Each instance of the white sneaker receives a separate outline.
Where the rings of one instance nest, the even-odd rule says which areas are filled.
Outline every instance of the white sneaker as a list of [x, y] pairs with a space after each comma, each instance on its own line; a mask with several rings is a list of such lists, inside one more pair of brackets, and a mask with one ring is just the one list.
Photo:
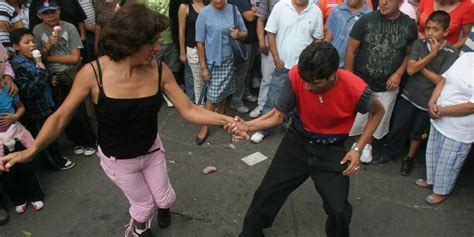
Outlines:
[[258, 98], [255, 96], [250, 94], [245, 96], [244, 95], [244, 99], [250, 102], [256, 102]]
[[252, 142], [257, 144], [263, 141], [263, 140], [265, 136], [264, 134], [260, 132], [258, 132], [254, 133], [251, 137], [251, 140]]
[[91, 147], [86, 147], [84, 150], [84, 151], [83, 155], [86, 156], [90, 156], [96, 153], [96, 149]]
[[82, 155], [85, 151], [83, 146], [75, 146], [73, 150], [73, 153], [76, 155]]
[[366, 145], [363, 150], [361, 155], [360, 160], [363, 163], [371, 163], [373, 158], [372, 153], [372, 148], [371, 144], [366, 144]]
[[41, 210], [44, 206], [44, 202], [40, 200], [41, 201], [37, 201], [31, 202], [31, 204], [34, 210], [37, 211]]
[[125, 237], [127, 237], [131, 234], [134, 237], [149, 236], [153, 236], [151, 232], [151, 217], [145, 224], [145, 229], [143, 230], [138, 230], [134, 224], [133, 217], [128, 224], [124, 226], [127, 228], [125, 232]]
[[247, 113], [249, 110], [250, 109], [246, 106], [242, 104], [243, 105], [238, 105], [238, 106], [231, 104], [230, 107], [234, 109], [240, 113]]
[[25, 202], [26, 203], [16, 206], [15, 207], [15, 212], [19, 214], [21, 214], [25, 212], [27, 208], [27, 203]]
[[66, 160], [66, 162], [63, 167], [60, 167], [57, 169], [62, 170], [68, 170], [74, 167], [75, 166], [75, 162], [72, 161], [66, 157], [64, 157], [62, 158]]
[[249, 113], [249, 117], [254, 118], [258, 117], [260, 115], [262, 108], [262, 106], [256, 106], [258, 107], [254, 107], [256, 108], [254, 109]]

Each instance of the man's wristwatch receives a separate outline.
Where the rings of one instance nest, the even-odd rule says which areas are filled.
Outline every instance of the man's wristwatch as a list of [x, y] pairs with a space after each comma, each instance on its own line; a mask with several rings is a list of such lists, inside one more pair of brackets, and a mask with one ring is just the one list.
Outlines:
[[356, 146], [351, 150], [353, 150], [359, 153], [360, 154], [363, 152]]

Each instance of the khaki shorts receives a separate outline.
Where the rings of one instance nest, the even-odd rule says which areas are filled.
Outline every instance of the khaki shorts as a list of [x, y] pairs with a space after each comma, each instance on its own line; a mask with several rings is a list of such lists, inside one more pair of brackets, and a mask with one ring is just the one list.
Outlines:
[[[381, 102], [385, 109], [385, 113], [379, 125], [373, 135], [374, 138], [379, 139], [383, 138], [389, 131], [390, 120], [399, 90], [395, 89], [390, 91], [382, 92], [378, 92], [374, 93], [377, 99]], [[358, 113], [355, 120], [352, 128], [348, 136], [356, 136], [362, 134], [365, 127], [368, 119], [369, 113], [364, 114]]]

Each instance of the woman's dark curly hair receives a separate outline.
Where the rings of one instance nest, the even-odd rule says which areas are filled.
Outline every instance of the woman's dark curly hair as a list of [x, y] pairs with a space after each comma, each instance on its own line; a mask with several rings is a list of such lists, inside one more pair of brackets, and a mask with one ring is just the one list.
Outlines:
[[307, 82], [312, 82], [319, 79], [327, 79], [338, 69], [339, 61], [339, 56], [337, 51], [330, 43], [326, 42], [316, 42], [309, 45], [304, 49], [300, 55], [298, 64], [299, 68], [299, 73], [303, 80]]
[[110, 23], [102, 31], [100, 38], [100, 48], [103, 54], [108, 55], [113, 61], [118, 61], [131, 55], [145, 45], [154, 43], [157, 39], [155, 36], [168, 28], [169, 24], [168, 18], [155, 11], [151, 10], [142, 4], [130, 4], [120, 9], [113, 17]]

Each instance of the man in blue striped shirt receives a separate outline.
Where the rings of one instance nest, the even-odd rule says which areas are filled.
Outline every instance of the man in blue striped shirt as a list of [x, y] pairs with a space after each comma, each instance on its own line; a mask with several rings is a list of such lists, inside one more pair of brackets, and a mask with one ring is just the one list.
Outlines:
[[326, 25], [327, 27], [327, 31], [325, 37], [325, 41], [330, 42], [337, 50], [340, 56], [339, 61], [339, 68], [344, 68], [344, 60], [349, 38], [349, 34], [353, 26], [358, 19], [363, 15], [372, 11], [364, 0], [346, 0], [344, 3], [335, 7], [329, 17]]
[[16, 11], [14, 7], [4, 1], [0, 1], [0, 41], [8, 52], [10, 56], [14, 54], [15, 50], [11, 47], [10, 38], [10, 32], [16, 29], [24, 28], [24, 25], [20, 16]]

